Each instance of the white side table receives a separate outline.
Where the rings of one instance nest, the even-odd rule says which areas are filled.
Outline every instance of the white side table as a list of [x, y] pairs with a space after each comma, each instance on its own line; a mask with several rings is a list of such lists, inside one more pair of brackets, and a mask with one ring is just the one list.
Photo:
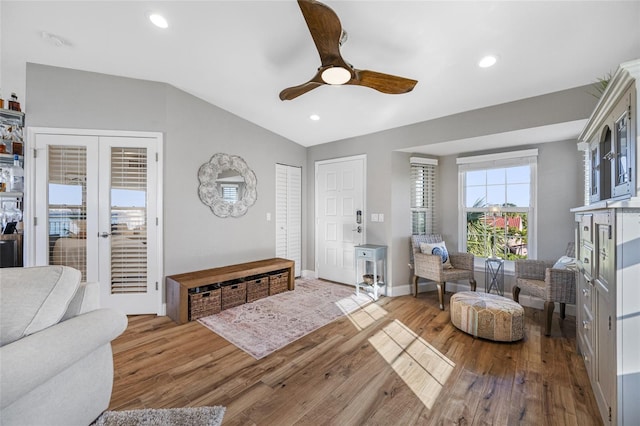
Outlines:
[[[355, 270], [356, 294], [359, 295], [361, 289], [371, 295], [375, 301], [378, 299], [380, 294], [380, 288], [384, 286], [385, 296], [387, 293], [386, 261], [387, 253], [387, 246], [369, 244], [355, 246]], [[364, 282], [364, 275], [372, 272], [373, 279], [371, 284]]]

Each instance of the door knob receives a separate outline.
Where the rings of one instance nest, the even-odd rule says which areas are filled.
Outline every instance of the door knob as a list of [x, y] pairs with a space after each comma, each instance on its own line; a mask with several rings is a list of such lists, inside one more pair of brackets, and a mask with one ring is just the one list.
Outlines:
[[353, 229], [353, 231], [357, 231], [358, 233], [362, 233], [362, 226], [360, 225], [358, 225], [357, 228]]
[[103, 232], [101, 233], [99, 233], [98, 236], [103, 238], [107, 238], [112, 235], [110, 234], [112, 233]]

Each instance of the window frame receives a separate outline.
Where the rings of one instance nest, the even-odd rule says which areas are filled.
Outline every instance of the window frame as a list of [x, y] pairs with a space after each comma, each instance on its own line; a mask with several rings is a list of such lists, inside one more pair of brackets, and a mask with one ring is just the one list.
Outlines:
[[[537, 165], [538, 149], [533, 149], [456, 158], [456, 162], [458, 166], [458, 232], [459, 238], [458, 245], [461, 252], [467, 252], [467, 213], [474, 211], [489, 211], [491, 205], [481, 209], [466, 207], [466, 173], [472, 171], [507, 168], [528, 165], [530, 169], [529, 208], [507, 208], [501, 207], [501, 212], [505, 213], [512, 212], [522, 212], [527, 213], [527, 259], [537, 259]], [[487, 258], [475, 256], [476, 267], [483, 267]], [[506, 269], [512, 270], [514, 262], [510, 260], [505, 260]]]

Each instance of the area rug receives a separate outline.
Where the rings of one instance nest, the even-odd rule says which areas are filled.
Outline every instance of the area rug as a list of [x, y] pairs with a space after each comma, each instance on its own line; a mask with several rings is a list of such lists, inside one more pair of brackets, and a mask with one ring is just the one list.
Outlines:
[[302, 278], [295, 281], [295, 290], [263, 298], [251, 303], [244, 304], [198, 320], [203, 325], [235, 345], [255, 358], [260, 359], [333, 321], [370, 303], [372, 299], [367, 295], [362, 293], [356, 296], [354, 287], [313, 279]]
[[93, 423], [89, 426], [182, 426], [186, 425], [193, 426], [218, 426], [222, 424], [222, 420], [225, 412], [225, 407], [219, 406], [213, 406], [211, 407], [195, 407], [164, 409], [149, 409], [118, 411], [106, 411]]

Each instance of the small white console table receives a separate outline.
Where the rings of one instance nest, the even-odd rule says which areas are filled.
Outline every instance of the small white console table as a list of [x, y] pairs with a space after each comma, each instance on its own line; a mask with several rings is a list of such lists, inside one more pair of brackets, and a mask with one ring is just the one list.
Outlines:
[[[375, 301], [378, 299], [380, 294], [380, 288], [384, 286], [384, 293], [387, 294], [387, 267], [386, 263], [387, 253], [387, 246], [369, 244], [355, 246], [355, 270], [356, 294], [359, 295], [361, 289], [371, 295]], [[371, 284], [364, 281], [364, 275], [371, 274]]]

